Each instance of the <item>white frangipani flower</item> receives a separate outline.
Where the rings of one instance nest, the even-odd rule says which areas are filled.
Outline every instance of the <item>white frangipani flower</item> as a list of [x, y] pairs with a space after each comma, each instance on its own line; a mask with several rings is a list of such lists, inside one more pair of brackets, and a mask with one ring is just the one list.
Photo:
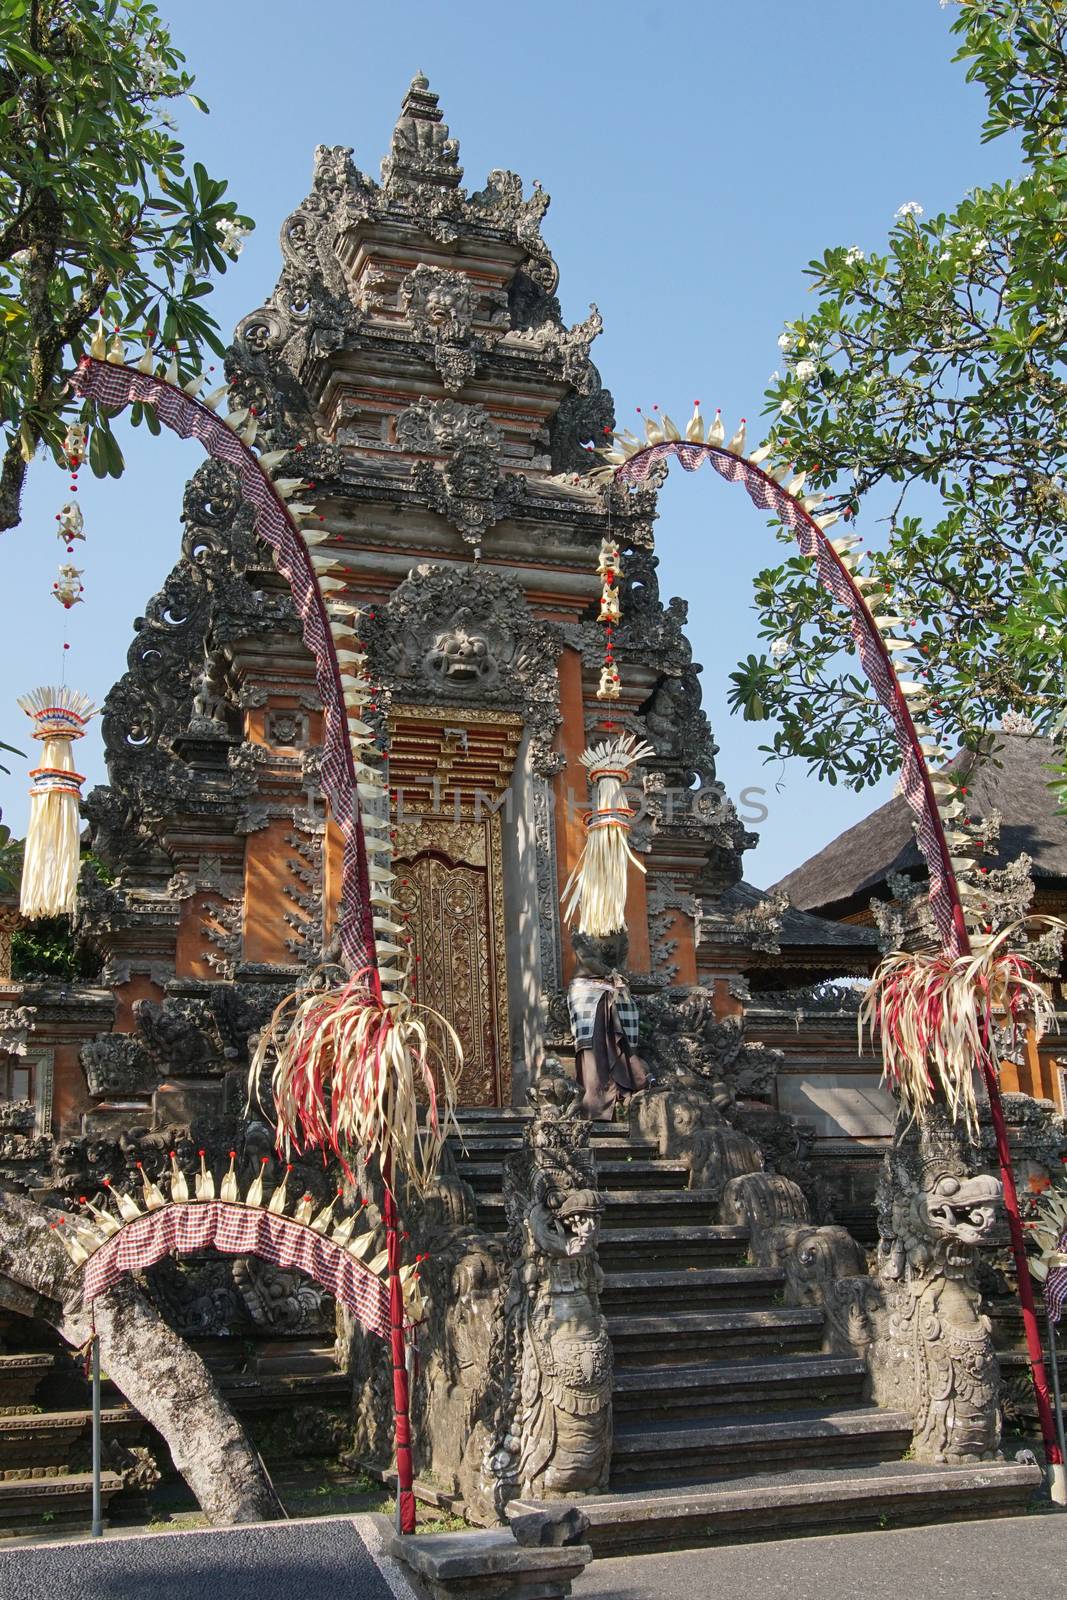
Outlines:
[[223, 250], [234, 259], [238, 258], [243, 250], [244, 240], [251, 230], [230, 218], [222, 218], [216, 225], [216, 234]]
[[794, 347], [795, 341], [794, 336], [787, 332], [783, 332], [778, 338], [777, 343], [780, 350], [784, 353], [790, 352]]
[[802, 360], [797, 363], [795, 370], [795, 374], [798, 380], [802, 382], [809, 382], [816, 374], [816, 366], [814, 362], [810, 360]]
[[787, 655], [791, 648], [791, 641], [783, 635], [774, 639], [770, 645], [770, 653], [772, 658], [779, 660]]
[[782, 416], [791, 416], [795, 410], [795, 402], [790, 399], [784, 399], [781, 403], [779, 409]]
[[865, 260], [865, 255], [863, 250], [857, 246], [852, 246], [847, 249], [845, 256], [846, 264], [851, 265], [857, 264]]
[[896, 219], [902, 219], [909, 216], [913, 216], [918, 217], [923, 215], [923, 208], [917, 201], [908, 201], [898, 208], [894, 214]]

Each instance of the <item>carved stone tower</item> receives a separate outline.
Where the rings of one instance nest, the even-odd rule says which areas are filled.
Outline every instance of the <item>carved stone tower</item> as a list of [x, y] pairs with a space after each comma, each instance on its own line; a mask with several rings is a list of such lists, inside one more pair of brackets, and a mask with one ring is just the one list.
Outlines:
[[[352, 598], [367, 606], [366, 634], [382, 712], [388, 715], [401, 889], [419, 957], [419, 998], [448, 1015], [466, 1047], [461, 1102], [484, 1106], [522, 1100], [532, 1070], [560, 1031], [559, 997], [572, 962], [559, 922], [559, 894], [581, 847], [586, 788], [579, 755], [604, 714], [594, 697], [602, 654], [595, 556], [608, 527], [623, 549], [625, 573], [616, 651], [624, 688], [611, 719], [653, 742], [646, 811], [634, 834], [650, 870], [632, 886], [630, 963], [636, 987], [697, 981], [696, 907], [737, 879], [745, 835], [715, 779], [714, 752], [677, 600], [660, 604], [652, 544], [655, 491], [608, 494], [588, 481], [589, 446], [614, 425], [612, 402], [589, 355], [600, 315], [566, 328], [555, 294], [559, 274], [539, 231], [549, 196], [501, 170], [470, 195], [434, 93], [420, 74], [407, 92], [378, 185], [354, 167], [347, 148], [317, 149], [312, 192], [282, 226], [283, 269], [273, 296], [238, 325], [226, 370], [240, 403], [253, 405], [271, 447], [297, 450]], [[315, 776], [320, 707], [288, 599], [224, 470], [204, 465], [186, 491], [183, 558], [138, 625], [128, 673], [109, 697], [104, 725], [111, 783], [87, 801], [95, 843], [119, 881], [92, 894], [85, 921], [106, 951], [119, 1031], [148, 1028], [157, 1076], [210, 1090], [267, 1005], [329, 942], [336, 888], [336, 852]], [[169, 1048], [191, 1019], [217, 1048]]]

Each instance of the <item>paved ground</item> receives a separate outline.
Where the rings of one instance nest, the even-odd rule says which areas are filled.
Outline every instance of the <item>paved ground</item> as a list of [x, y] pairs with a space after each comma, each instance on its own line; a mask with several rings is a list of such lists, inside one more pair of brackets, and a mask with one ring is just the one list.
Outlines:
[[1050, 1514], [894, 1531], [848, 1534], [595, 1561], [574, 1587], [573, 1600], [747, 1600], [910, 1600], [1006, 1600], [1067, 1594], [1067, 1515]]
[[3, 1600], [396, 1600], [397, 1590], [386, 1580], [351, 1518], [328, 1518], [233, 1529], [106, 1539], [0, 1550], [0, 1595]]
[[[1067, 1514], [1034, 1516], [906, 1530], [770, 1542], [666, 1555], [635, 1556], [594, 1562], [574, 1588], [573, 1600], [857, 1600], [1010, 1600], [1067, 1594]], [[403, 1576], [385, 1556], [371, 1519], [339, 1517], [218, 1531], [138, 1536], [0, 1550], [1, 1600], [416, 1600]]]

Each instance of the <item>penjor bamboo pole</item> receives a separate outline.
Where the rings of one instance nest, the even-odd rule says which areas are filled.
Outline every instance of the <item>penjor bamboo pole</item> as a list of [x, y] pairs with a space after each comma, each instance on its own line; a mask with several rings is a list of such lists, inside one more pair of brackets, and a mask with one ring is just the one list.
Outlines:
[[988, 1059], [983, 1061], [983, 1074], [989, 1098], [991, 1117], [995, 1135], [1020, 1303], [1048, 1472], [1049, 1488], [1054, 1504], [1067, 1504], [1067, 1474], [1055, 1427], [1026, 1247], [1000, 1087], [995, 1070]]
[[404, 1328], [404, 1298], [400, 1279], [401, 1249], [393, 1184], [393, 1169], [391, 1157], [387, 1155], [383, 1168], [384, 1203], [383, 1210], [387, 1241], [390, 1312], [390, 1337], [393, 1373], [394, 1427], [397, 1474], [397, 1531], [402, 1534], [414, 1534], [416, 1523], [410, 1417], [410, 1394]]

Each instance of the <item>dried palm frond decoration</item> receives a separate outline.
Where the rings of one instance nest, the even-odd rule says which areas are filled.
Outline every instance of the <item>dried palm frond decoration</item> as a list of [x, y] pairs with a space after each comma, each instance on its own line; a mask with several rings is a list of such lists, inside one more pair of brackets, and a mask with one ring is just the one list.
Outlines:
[[279, 1141], [286, 1150], [318, 1147], [331, 1149], [346, 1163], [356, 1153], [378, 1159], [382, 1173], [401, 1173], [422, 1193], [436, 1173], [444, 1140], [454, 1125], [455, 1063], [462, 1061], [462, 1049], [455, 1031], [441, 1014], [398, 993], [387, 1000], [369, 997], [365, 975], [356, 975], [339, 987], [300, 990], [283, 999], [262, 1034], [250, 1068], [250, 1096], [257, 1096], [261, 1075], [274, 1056], [271, 1083]]
[[72, 743], [84, 736], [84, 728], [96, 710], [87, 696], [65, 686], [45, 686], [19, 698], [18, 704], [36, 725], [32, 737], [43, 742], [41, 764], [31, 770], [31, 803], [21, 882], [20, 909], [23, 916], [33, 919], [74, 914], [80, 865], [79, 805], [84, 777], [74, 769]]
[[[1022, 1028], [1031, 1027], [1039, 1038], [1053, 1017], [1053, 1005], [1024, 956], [1006, 946], [1025, 931], [1026, 923], [1009, 924], [979, 949], [957, 957], [942, 949], [934, 953], [893, 952], [879, 965], [861, 1002], [858, 1025], [861, 1052], [865, 1033], [881, 1043], [884, 1079], [898, 1093], [903, 1110], [920, 1119], [939, 1097], [946, 1101], [953, 1119], [962, 1121], [973, 1141], [979, 1128], [974, 1072], [985, 1064], [997, 1069], [996, 1035], [999, 1029], [1014, 1042]], [[1034, 918], [1051, 929], [1067, 927], [1054, 918]]]
[[644, 865], [629, 845], [630, 820], [634, 812], [627, 803], [625, 788], [636, 765], [654, 754], [652, 747], [627, 732], [614, 739], [588, 748], [580, 756], [595, 794], [595, 808], [585, 815], [587, 836], [584, 848], [564, 890], [564, 912], [569, 921], [578, 916], [578, 931], [600, 939], [624, 929], [628, 868], [631, 864], [644, 874]]

